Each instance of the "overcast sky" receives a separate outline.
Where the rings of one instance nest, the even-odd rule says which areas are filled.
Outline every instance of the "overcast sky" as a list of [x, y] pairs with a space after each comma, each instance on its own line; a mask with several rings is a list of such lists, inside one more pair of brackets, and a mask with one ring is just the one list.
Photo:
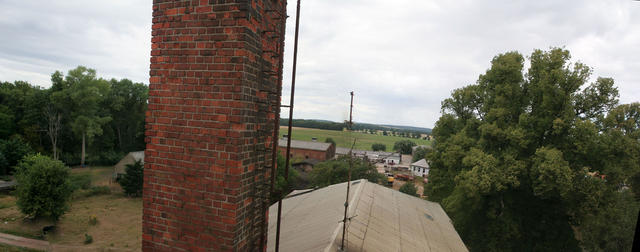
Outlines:
[[[620, 91], [622, 103], [640, 101], [640, 2], [627, 0], [558, 1], [554, 0], [524, 1], [508, 1], [362, 0], [303, 0], [302, 4], [298, 70], [294, 118], [309, 118], [341, 121], [348, 118], [349, 91], [355, 91], [354, 121], [363, 122], [432, 127], [440, 115], [440, 102], [449, 96], [452, 90], [476, 82], [478, 75], [486, 71], [492, 58], [499, 53], [516, 50], [527, 56], [536, 48], [563, 47], [571, 51], [574, 61], [581, 61], [594, 69], [593, 80], [598, 76], [613, 77]], [[25, 80], [44, 87], [50, 87], [50, 75], [56, 70], [67, 71], [79, 65], [97, 69], [98, 75], [107, 78], [127, 78], [139, 82], [148, 83], [151, 31], [151, 0], [70, 0], [58, 1], [26, 0], [0, 0], [0, 81]], [[283, 103], [288, 103], [291, 74], [295, 1], [289, 0], [289, 16], [287, 25]]]

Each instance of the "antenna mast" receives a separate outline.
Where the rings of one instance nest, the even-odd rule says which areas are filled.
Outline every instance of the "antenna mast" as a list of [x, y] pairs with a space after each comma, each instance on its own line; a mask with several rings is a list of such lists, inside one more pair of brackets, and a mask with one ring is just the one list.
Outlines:
[[[347, 214], [349, 203], [348, 204], [349, 199], [349, 195], [351, 180], [351, 173], [353, 164], [352, 159], [353, 159], [352, 155], [352, 151], [355, 144], [355, 138], [350, 150], [349, 151], [349, 164], [348, 173], [347, 190], [346, 197], [344, 205], [344, 216], [342, 222], [343, 222], [343, 226], [341, 244], [341, 251], [345, 251], [344, 241], [345, 239], [346, 230]], [[352, 126], [353, 124], [352, 120], [353, 100], [354, 93], [352, 90], [350, 93], [351, 97], [350, 110], [350, 114], [349, 121], [347, 125], [347, 130], [350, 131], [352, 130]]]

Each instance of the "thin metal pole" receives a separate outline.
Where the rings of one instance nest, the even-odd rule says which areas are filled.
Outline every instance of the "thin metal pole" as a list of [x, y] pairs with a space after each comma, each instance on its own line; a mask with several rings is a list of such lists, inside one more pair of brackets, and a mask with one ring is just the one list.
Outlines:
[[[344, 211], [343, 226], [341, 244], [341, 250], [344, 251], [345, 247], [344, 248], [344, 243], [346, 231], [347, 214], [349, 203], [350, 184], [351, 178], [351, 174], [353, 162], [352, 161], [352, 151], [354, 144], [355, 146], [355, 141], [354, 139], [354, 143], [349, 151], [349, 164], [348, 173], [347, 190], [346, 197], [344, 205]], [[353, 101], [353, 97], [354, 93], [352, 90], [350, 93], [351, 97], [350, 112], [350, 116], [348, 126], [348, 130], [351, 131], [352, 125], [352, 119]]]
[[[277, 156], [279, 137], [279, 130], [280, 110], [281, 100], [278, 97], [275, 108], [275, 115], [273, 135], [272, 146], [272, 153], [270, 186], [267, 198], [265, 199], [266, 203], [263, 210], [263, 214], [267, 212], [271, 198], [270, 196], [273, 195], [275, 182], [277, 165]], [[277, 50], [279, 56], [278, 65], [278, 74], [276, 83], [277, 87], [277, 94], [280, 95], [282, 90], [283, 58], [285, 31], [286, 19], [281, 16], [279, 22], [281, 25], [276, 25], [275, 29], [279, 29], [279, 34], [280, 38]], [[267, 235], [263, 234], [261, 238], [261, 244], [260, 251], [265, 251], [264, 247], [266, 244]], [[265, 220], [262, 224], [262, 231], [268, 233], [267, 221]], [[284, 8], [286, 8], [285, 4]]]
[[[288, 184], [289, 167], [290, 159], [290, 154], [291, 138], [294, 103], [295, 82], [296, 78], [297, 57], [298, 45], [299, 26], [300, 16], [300, 0], [297, 0], [296, 15], [296, 20], [294, 42], [293, 69], [292, 67], [292, 80], [289, 106], [289, 119], [288, 124], [287, 143], [285, 163], [285, 184], [289, 185]], [[276, 239], [276, 244], [275, 251], [278, 252], [279, 250], [281, 222], [282, 199], [280, 198], [278, 202], [277, 224]]]

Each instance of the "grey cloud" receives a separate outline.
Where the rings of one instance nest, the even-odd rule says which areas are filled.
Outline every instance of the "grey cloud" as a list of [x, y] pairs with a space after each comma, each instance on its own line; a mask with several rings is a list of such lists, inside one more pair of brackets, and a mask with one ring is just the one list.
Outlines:
[[[498, 1], [332, 0], [302, 0], [302, 6], [295, 117], [324, 119], [340, 121], [348, 117], [349, 90], [356, 92], [354, 117], [355, 121], [433, 127], [440, 114], [440, 102], [449, 96], [452, 90], [475, 82], [480, 74], [484, 73], [495, 55], [516, 50], [527, 56], [534, 49], [546, 49], [553, 46], [563, 46], [571, 51], [574, 61], [580, 61], [594, 68], [594, 76], [614, 77], [621, 93], [621, 103], [640, 101], [640, 59], [640, 2], [623, 0], [556, 1], [552, 0], [530, 1]], [[49, 86], [49, 75], [56, 70], [66, 71], [78, 65], [96, 68], [101, 76], [132, 79], [141, 82], [148, 81], [151, 20], [151, 0], [120, 0], [104, 1], [72, 0], [64, 1], [0, 0], [3, 6], [0, 14], [0, 80], [22, 79], [44, 86]], [[288, 104], [296, 1], [289, 0], [285, 58], [283, 101]]]

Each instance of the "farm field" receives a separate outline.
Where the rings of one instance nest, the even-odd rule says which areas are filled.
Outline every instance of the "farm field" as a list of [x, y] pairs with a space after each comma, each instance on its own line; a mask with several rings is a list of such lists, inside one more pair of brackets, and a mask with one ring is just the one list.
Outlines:
[[[122, 190], [118, 184], [110, 182], [113, 167], [93, 167], [91, 168], [74, 168], [71, 173], [76, 175], [83, 174], [91, 177], [91, 186], [101, 186], [108, 187], [112, 193], [104, 193], [92, 194], [90, 189], [86, 190], [81, 189], [75, 192], [72, 197], [69, 211], [62, 216], [53, 234], [42, 235], [42, 227], [54, 224], [49, 220], [28, 220], [19, 210], [15, 203], [15, 198], [10, 194], [4, 193], [0, 195], [0, 232], [6, 233], [29, 238], [45, 240], [51, 242], [53, 250], [66, 251], [135, 251], [141, 249], [141, 238], [142, 202], [141, 198], [130, 198], [123, 195]], [[93, 243], [85, 244], [85, 234], [92, 236]], [[4, 245], [8, 251], [23, 251], [21, 250], [9, 250], [10, 246]], [[97, 219], [96, 223], [89, 223], [92, 218]], [[0, 251], [4, 251], [5, 247], [0, 246]]]
[[[431, 141], [427, 140], [408, 138], [393, 136], [387, 136], [372, 134], [367, 134], [359, 132], [354, 132], [338, 131], [317, 129], [293, 127], [292, 130], [292, 139], [295, 140], [311, 141], [312, 137], [316, 137], [319, 142], [324, 142], [326, 138], [332, 138], [336, 143], [337, 147], [342, 147], [349, 148], [353, 143], [354, 139], [356, 140], [354, 149], [365, 150], [371, 150], [371, 145], [374, 143], [381, 143], [386, 145], [387, 151], [391, 151], [395, 142], [402, 140], [409, 140], [414, 142], [418, 145], [431, 145]], [[287, 133], [287, 127], [281, 125], [280, 130], [280, 138]]]

